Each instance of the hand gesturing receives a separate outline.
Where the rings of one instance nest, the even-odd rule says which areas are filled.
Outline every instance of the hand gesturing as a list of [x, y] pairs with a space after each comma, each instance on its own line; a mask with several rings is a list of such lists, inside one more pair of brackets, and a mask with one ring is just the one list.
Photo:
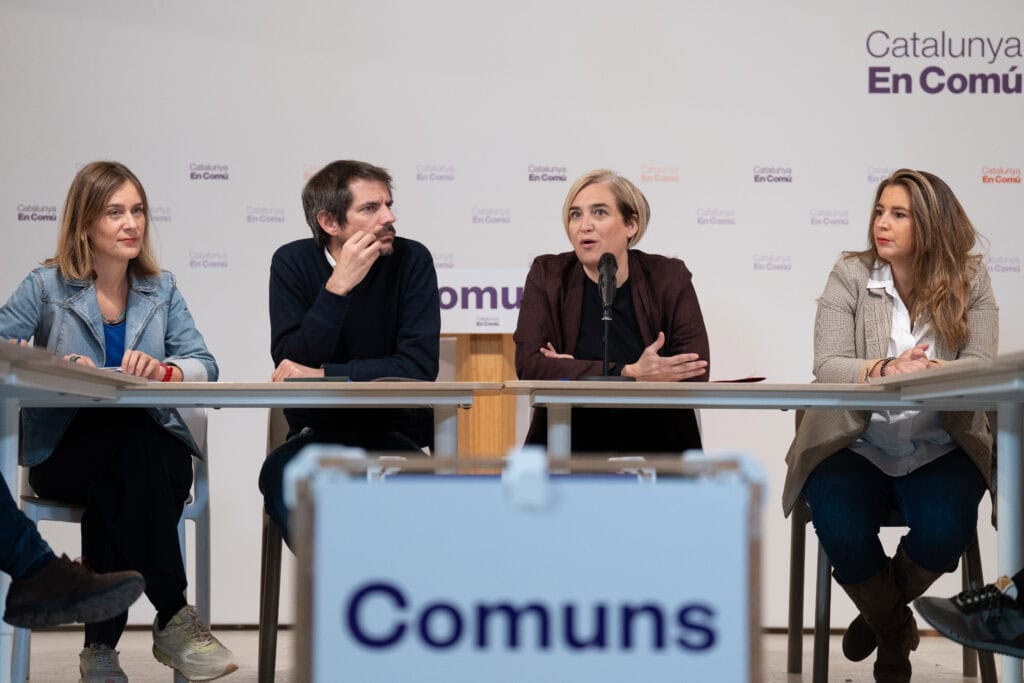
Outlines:
[[634, 377], [637, 381], [680, 381], [701, 375], [706, 372], [707, 361], [699, 359], [698, 354], [690, 353], [679, 354], [665, 357], [658, 355], [658, 351], [664, 346], [665, 336], [663, 332], [659, 332], [658, 338], [644, 350], [640, 357], [634, 363], [624, 366], [622, 370], [622, 376]]

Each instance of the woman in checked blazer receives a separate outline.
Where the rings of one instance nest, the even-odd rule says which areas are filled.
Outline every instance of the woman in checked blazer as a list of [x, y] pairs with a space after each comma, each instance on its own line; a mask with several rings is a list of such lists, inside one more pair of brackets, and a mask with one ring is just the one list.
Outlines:
[[[878, 648], [874, 669], [875, 681], [910, 681], [909, 654], [919, 643], [915, 622], [907, 604], [922, 593], [941, 573], [955, 570], [958, 558], [976, 534], [978, 501], [992, 482], [992, 436], [985, 414], [965, 412], [813, 410], [803, 418], [787, 456], [788, 469], [783, 502], [787, 515], [802, 494], [809, 505], [815, 530], [834, 567], [834, 575], [861, 612], [844, 635], [843, 654], [857, 662]], [[947, 364], [994, 357], [997, 348], [998, 312], [986, 267], [973, 249], [978, 235], [949, 186], [932, 173], [901, 169], [881, 183], [876, 193], [867, 250], [844, 254], [834, 266], [818, 305], [815, 327], [814, 374], [817, 382], [844, 383], [927, 370]], [[878, 538], [880, 524], [894, 507], [900, 510], [909, 528], [892, 559], [887, 556]]]

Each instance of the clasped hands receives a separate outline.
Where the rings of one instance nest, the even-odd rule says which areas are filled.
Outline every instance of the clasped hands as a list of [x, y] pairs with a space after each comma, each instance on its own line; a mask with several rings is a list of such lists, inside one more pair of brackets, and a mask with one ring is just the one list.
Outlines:
[[939, 366], [938, 362], [927, 358], [926, 352], [929, 347], [928, 343], [921, 343], [909, 349], [898, 356], [886, 366], [886, 376], [890, 376], [922, 371]]
[[[669, 356], [659, 356], [658, 351], [664, 346], [665, 338], [664, 332], [659, 332], [657, 339], [645, 349], [638, 359], [633, 363], [623, 366], [621, 374], [639, 381], [659, 381], [672, 382], [686, 380], [706, 373], [707, 361], [699, 359], [699, 355], [694, 353], [686, 353]], [[547, 358], [573, 359], [573, 355], [560, 353], [559, 354], [550, 342], [540, 349], [540, 353]]]

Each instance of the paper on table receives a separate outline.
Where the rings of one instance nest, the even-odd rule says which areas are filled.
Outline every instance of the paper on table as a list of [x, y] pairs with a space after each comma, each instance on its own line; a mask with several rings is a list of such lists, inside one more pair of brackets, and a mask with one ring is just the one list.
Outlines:
[[747, 376], [741, 378], [721, 380], [712, 380], [713, 383], [751, 383], [762, 382], [767, 378], [760, 376]]
[[320, 377], [289, 377], [284, 379], [285, 382], [349, 382], [350, 380], [349, 376], [322, 376]]

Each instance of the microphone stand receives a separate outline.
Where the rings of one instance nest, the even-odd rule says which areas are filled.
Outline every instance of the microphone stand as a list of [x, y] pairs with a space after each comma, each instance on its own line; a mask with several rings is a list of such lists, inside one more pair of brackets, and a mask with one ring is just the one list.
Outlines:
[[599, 266], [599, 277], [598, 284], [601, 294], [602, 303], [603, 339], [603, 353], [602, 376], [581, 376], [579, 380], [592, 381], [633, 381], [634, 378], [621, 376], [609, 376], [609, 347], [610, 329], [614, 300], [616, 292], [615, 281], [617, 267], [614, 255], [610, 253], [603, 253], [600, 259]]
[[603, 324], [603, 367], [602, 374], [604, 378], [609, 377], [609, 348], [610, 326], [612, 318], [610, 306], [603, 308], [602, 318]]
[[579, 381], [635, 381], [634, 378], [620, 375], [614, 376], [609, 375], [609, 349], [610, 327], [612, 320], [612, 306], [605, 306], [602, 310], [603, 332], [603, 356], [602, 375], [598, 376], [588, 375], [579, 377]]

